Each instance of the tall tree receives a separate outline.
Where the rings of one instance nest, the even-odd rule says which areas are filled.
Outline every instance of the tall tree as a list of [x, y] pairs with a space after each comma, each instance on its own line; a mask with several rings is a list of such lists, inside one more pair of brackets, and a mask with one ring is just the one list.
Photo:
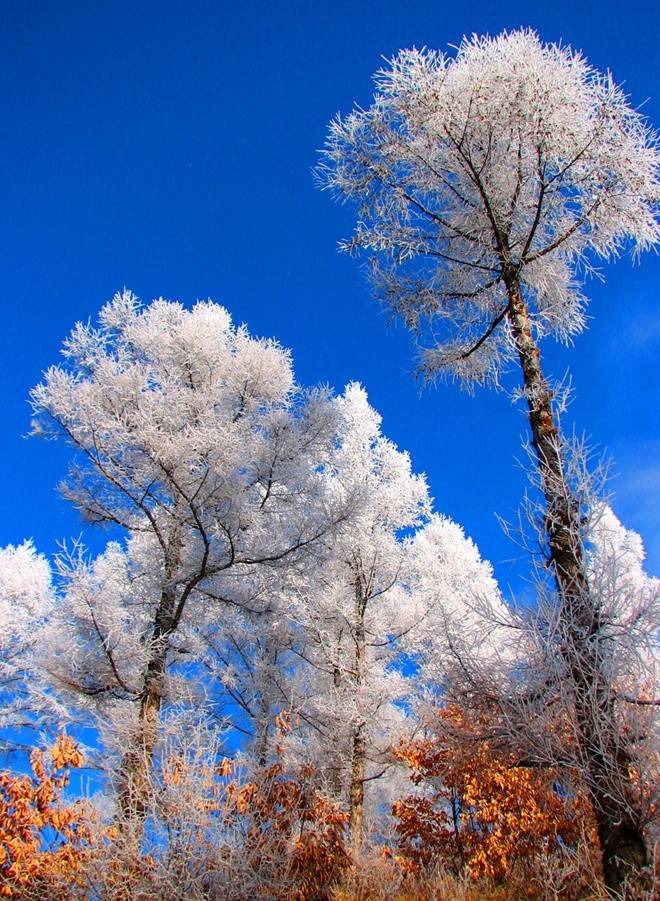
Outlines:
[[427, 344], [422, 353], [422, 368], [429, 378], [446, 372], [466, 384], [498, 383], [504, 365], [516, 358], [520, 364], [531, 432], [545, 505], [545, 545], [557, 586], [567, 640], [562, 644], [572, 685], [582, 748], [588, 761], [589, 787], [598, 819], [607, 883], [616, 889], [629, 871], [648, 862], [641, 824], [612, 798], [597, 736], [611, 715], [605, 695], [593, 700], [601, 682], [601, 649], [597, 638], [601, 606], [589, 587], [584, 553], [583, 512], [566, 472], [566, 450], [553, 404], [553, 390], [542, 369], [538, 342], [546, 333], [567, 341], [585, 326], [579, 279], [598, 257], [610, 258], [628, 246], [639, 252], [659, 242], [657, 211], [659, 155], [654, 134], [608, 75], [602, 76], [571, 48], [543, 44], [532, 31], [518, 31], [491, 38], [464, 39], [455, 57], [432, 51], [403, 51], [377, 77], [375, 104], [333, 121], [319, 174], [322, 184], [359, 203], [359, 223], [347, 249], [365, 248], [373, 254], [375, 279], [385, 300]]
[[504, 623], [508, 616], [488, 564], [482, 561], [475, 546], [452, 520], [432, 513], [432, 504], [424, 478], [413, 473], [409, 456], [381, 434], [381, 421], [360, 385], [352, 384], [336, 402], [340, 412], [337, 445], [327, 469], [329, 493], [360, 498], [354, 514], [336, 532], [326, 555], [301, 584], [294, 615], [301, 626], [299, 654], [311, 670], [303, 680], [308, 692], [298, 708], [304, 723], [311, 724], [308, 742], [328, 770], [330, 787], [347, 805], [353, 850], [359, 853], [368, 816], [374, 821], [388, 794], [400, 787], [401, 773], [390, 750], [419, 726], [418, 717], [404, 712], [415, 710], [420, 681], [427, 685], [442, 678], [450, 661], [454, 629], [466, 643], [478, 643], [482, 654], [503, 642], [502, 628], [488, 620], [487, 630], [478, 628], [487, 620], [478, 614], [484, 606]]
[[359, 507], [337, 532], [325, 558], [302, 586], [295, 614], [302, 627], [300, 656], [311, 665], [311, 689], [300, 710], [312, 725], [319, 756], [327, 761], [331, 790], [347, 804], [352, 845], [357, 853], [362, 845], [365, 807], [365, 786], [381, 778], [390, 768], [390, 750], [403, 714], [394, 705], [410, 693], [410, 687], [395, 665], [402, 652], [402, 639], [422, 617], [421, 599], [411, 593], [411, 540], [407, 536], [429, 517], [431, 503], [424, 477], [413, 474], [409, 457], [381, 434], [381, 418], [369, 404], [363, 387], [352, 383], [336, 401], [339, 417], [336, 446], [327, 470], [328, 493], [339, 498], [359, 497]]
[[114, 542], [93, 562], [75, 554], [61, 562], [62, 596], [50, 625], [50, 672], [59, 679], [59, 688], [71, 691], [120, 725], [121, 755], [119, 799], [128, 818], [141, 814], [163, 702], [180, 698], [180, 685], [196, 675], [189, 653], [198, 634], [221, 623], [225, 609], [266, 606], [270, 586], [281, 568], [301, 558], [316, 541], [347, 514], [323, 494], [322, 470], [332, 447], [335, 417], [330, 400], [324, 393], [302, 394], [295, 384], [289, 355], [273, 341], [252, 339], [244, 327], [234, 329], [227, 311], [212, 303], [198, 303], [191, 311], [161, 299], [144, 308], [126, 291], [101, 309], [98, 328], [78, 324], [64, 345], [65, 364], [49, 369], [32, 395], [36, 432], [65, 438], [78, 451], [63, 491], [89, 521], [120, 528], [128, 538], [124, 546]]

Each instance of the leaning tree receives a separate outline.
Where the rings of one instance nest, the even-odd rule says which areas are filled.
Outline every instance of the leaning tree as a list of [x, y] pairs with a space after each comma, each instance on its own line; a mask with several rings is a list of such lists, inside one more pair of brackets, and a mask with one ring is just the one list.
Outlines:
[[607, 884], [617, 886], [628, 871], [648, 862], [642, 829], [631, 805], [620, 806], [608, 791], [609, 763], [601, 736], [609, 715], [607, 695], [599, 696], [603, 648], [598, 644], [600, 605], [590, 590], [584, 550], [583, 509], [566, 470], [567, 448], [560, 431], [552, 388], [541, 366], [539, 339], [547, 335], [566, 341], [583, 329], [585, 300], [580, 283], [598, 258], [610, 258], [629, 248], [638, 254], [660, 240], [657, 215], [659, 154], [655, 135], [609, 75], [602, 75], [568, 47], [543, 44], [534, 32], [525, 30], [490, 38], [464, 39], [455, 56], [433, 51], [402, 51], [377, 77], [374, 105], [333, 120], [318, 175], [322, 184], [359, 205], [358, 225], [344, 249], [364, 249], [371, 253], [373, 278], [385, 302], [416, 333], [422, 346], [422, 370], [429, 379], [446, 373], [466, 385], [496, 383], [507, 364], [518, 359], [544, 505], [544, 531], [549, 564], [555, 578], [565, 639], [563, 647], [587, 770], [585, 774], [598, 821]]

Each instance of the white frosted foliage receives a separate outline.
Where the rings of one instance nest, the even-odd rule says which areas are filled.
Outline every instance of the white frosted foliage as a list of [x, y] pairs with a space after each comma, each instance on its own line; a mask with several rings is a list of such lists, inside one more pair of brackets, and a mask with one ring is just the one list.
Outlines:
[[332, 121], [318, 176], [339, 198], [355, 200], [359, 210], [354, 236], [342, 246], [371, 252], [376, 284], [384, 301], [418, 334], [422, 347], [422, 366], [429, 377], [446, 372], [466, 384], [498, 382], [503, 366], [515, 356], [508, 318], [511, 285], [516, 280], [526, 300], [535, 332], [569, 340], [586, 325], [581, 283], [599, 258], [609, 258], [630, 247], [637, 253], [657, 243], [660, 233], [657, 216], [659, 151], [656, 136], [609, 75], [600, 73], [570, 47], [543, 43], [532, 30], [519, 30], [492, 37], [464, 38], [455, 54], [416, 49], [400, 51], [377, 76], [374, 103]]

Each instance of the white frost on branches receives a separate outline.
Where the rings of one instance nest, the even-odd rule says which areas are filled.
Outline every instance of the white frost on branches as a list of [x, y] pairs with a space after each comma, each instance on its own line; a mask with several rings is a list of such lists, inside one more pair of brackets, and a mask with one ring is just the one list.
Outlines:
[[346, 799], [363, 779], [368, 787], [392, 771], [391, 745], [411, 729], [419, 666], [426, 682], [443, 680], [450, 657], [449, 644], [456, 639], [485, 653], [507, 637], [489, 616], [507, 617], [490, 569], [457, 525], [433, 513], [425, 477], [414, 473], [409, 456], [381, 434], [381, 420], [360, 384], [351, 384], [336, 398], [324, 390], [302, 391], [295, 383], [289, 354], [273, 341], [253, 339], [244, 327], [235, 328], [226, 310], [212, 303], [198, 303], [192, 310], [160, 299], [144, 307], [127, 291], [102, 308], [97, 326], [77, 324], [64, 346], [65, 363], [51, 368], [32, 395], [36, 432], [65, 438], [75, 451], [64, 493], [92, 523], [111, 524], [116, 531], [102, 552], [91, 557], [79, 543], [61, 549], [52, 570], [30, 545], [4, 550], [2, 605], [15, 605], [3, 620], [2, 647], [16, 647], [29, 671], [32, 698], [51, 697], [60, 717], [97, 729], [105, 765], [124, 755], [136, 740], [151, 749], [154, 738], [139, 734], [148, 711], [156, 709], [162, 732], [208, 716], [245, 734], [255, 762], [272, 759], [275, 717], [284, 710], [298, 718], [300, 734], [336, 793]]
[[428, 377], [446, 371], [465, 384], [497, 382], [503, 366], [515, 354], [507, 320], [507, 279], [519, 278], [537, 335], [551, 334], [565, 342], [584, 327], [584, 304], [580, 283], [598, 258], [608, 258], [629, 247], [640, 253], [660, 239], [658, 219], [658, 139], [610, 76], [599, 73], [570, 47], [543, 43], [532, 30], [519, 30], [497, 36], [464, 38], [455, 56], [431, 50], [403, 50], [377, 75], [374, 105], [333, 120], [317, 177], [340, 198], [358, 202], [358, 223], [353, 237], [343, 248], [371, 251], [375, 280], [384, 300], [419, 336], [425, 348], [421, 362]]
[[660, 694], [660, 684], [658, 666], [660, 659], [660, 579], [648, 575], [644, 568], [645, 553], [641, 535], [624, 527], [609, 506], [605, 505], [594, 511], [590, 532], [589, 575], [590, 588], [597, 600], [613, 654], [614, 679], [619, 682], [621, 691], [631, 690], [656, 697]]
[[[37, 716], [42, 712], [43, 698], [35, 691], [30, 670], [35, 646], [41, 647], [40, 635], [53, 609], [53, 599], [50, 567], [45, 557], [37, 553], [32, 542], [28, 540], [17, 546], [10, 545], [0, 549], [0, 704], [3, 710], [3, 726], [15, 726], [25, 723], [26, 709], [31, 708]], [[27, 699], [32, 691], [32, 701]]]

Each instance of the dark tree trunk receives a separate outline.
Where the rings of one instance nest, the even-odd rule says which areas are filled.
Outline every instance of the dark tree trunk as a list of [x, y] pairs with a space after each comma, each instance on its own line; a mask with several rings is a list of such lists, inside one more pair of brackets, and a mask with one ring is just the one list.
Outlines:
[[272, 650], [267, 641], [262, 658], [262, 681], [259, 698], [259, 708], [256, 729], [255, 748], [257, 764], [261, 768], [265, 767], [268, 762], [271, 744], [271, 718], [273, 714], [273, 706], [270, 699], [270, 692], [271, 674], [277, 663], [277, 650]]
[[154, 672], [150, 679], [149, 687], [145, 687], [141, 700], [138, 724], [136, 734], [132, 737], [130, 746], [126, 751], [121, 762], [119, 788], [119, 800], [122, 823], [142, 820], [145, 814], [152, 757], [156, 739], [157, 723], [162, 701], [162, 682]]
[[[359, 722], [354, 727], [352, 742], [352, 755], [349, 797], [349, 833], [353, 852], [358, 855], [362, 847], [363, 834], [364, 804], [364, 786], [366, 770], [366, 744], [364, 732], [364, 723]], [[366, 662], [366, 635], [364, 618], [367, 602], [361, 576], [358, 574], [355, 581], [356, 617], [354, 640], [355, 644], [354, 679], [356, 690], [358, 692], [364, 683]]]
[[123, 825], [138, 825], [144, 818], [148, 796], [152, 759], [157, 737], [158, 721], [164, 693], [167, 656], [175, 603], [173, 593], [167, 589], [163, 595], [154, 626], [152, 641], [152, 652], [144, 675], [137, 729], [122, 759], [119, 781], [119, 805]]
[[153, 755], [158, 733], [158, 722], [165, 689], [167, 661], [171, 637], [176, 628], [177, 608], [179, 599], [176, 577], [180, 570], [183, 548], [181, 526], [185, 513], [185, 507], [182, 497], [177, 497], [174, 508], [174, 523], [164, 560], [164, 586], [153, 624], [150, 656], [144, 673], [138, 720], [136, 731], [123, 757], [120, 769], [118, 798], [121, 817], [120, 824], [127, 832], [140, 839], [148, 800]]
[[[343, 802], [342, 779], [342, 772], [341, 749], [335, 749], [332, 755], [333, 762], [329, 770], [329, 787], [332, 797], [336, 800]], [[338, 665], [333, 666], [333, 685], [337, 693], [341, 685], [341, 673]], [[337, 655], [339, 659], [340, 651], [337, 647]]]
[[355, 729], [352, 748], [352, 766], [351, 770], [349, 831], [352, 849], [355, 854], [359, 854], [362, 845], [363, 835], [364, 803], [364, 790], [366, 755], [366, 750], [362, 725]]
[[[571, 680], [579, 745], [578, 751], [587, 776], [588, 788], [598, 825], [606, 886], [617, 892], [627, 878], [635, 878], [648, 863], [648, 854], [639, 816], [635, 816], [634, 792], [626, 764], [617, 748], [616, 732], [609, 686], [602, 666], [600, 609], [590, 594], [585, 565], [579, 506], [566, 477], [558, 427], [554, 416], [551, 394], [541, 368], [540, 353], [532, 335], [529, 314], [515, 269], [505, 267], [504, 278], [509, 300], [508, 317], [521, 365], [528, 404], [528, 415], [546, 508], [545, 528], [548, 539], [549, 552], [561, 604], [562, 656]], [[613, 792], [613, 777], [618, 784]]]

